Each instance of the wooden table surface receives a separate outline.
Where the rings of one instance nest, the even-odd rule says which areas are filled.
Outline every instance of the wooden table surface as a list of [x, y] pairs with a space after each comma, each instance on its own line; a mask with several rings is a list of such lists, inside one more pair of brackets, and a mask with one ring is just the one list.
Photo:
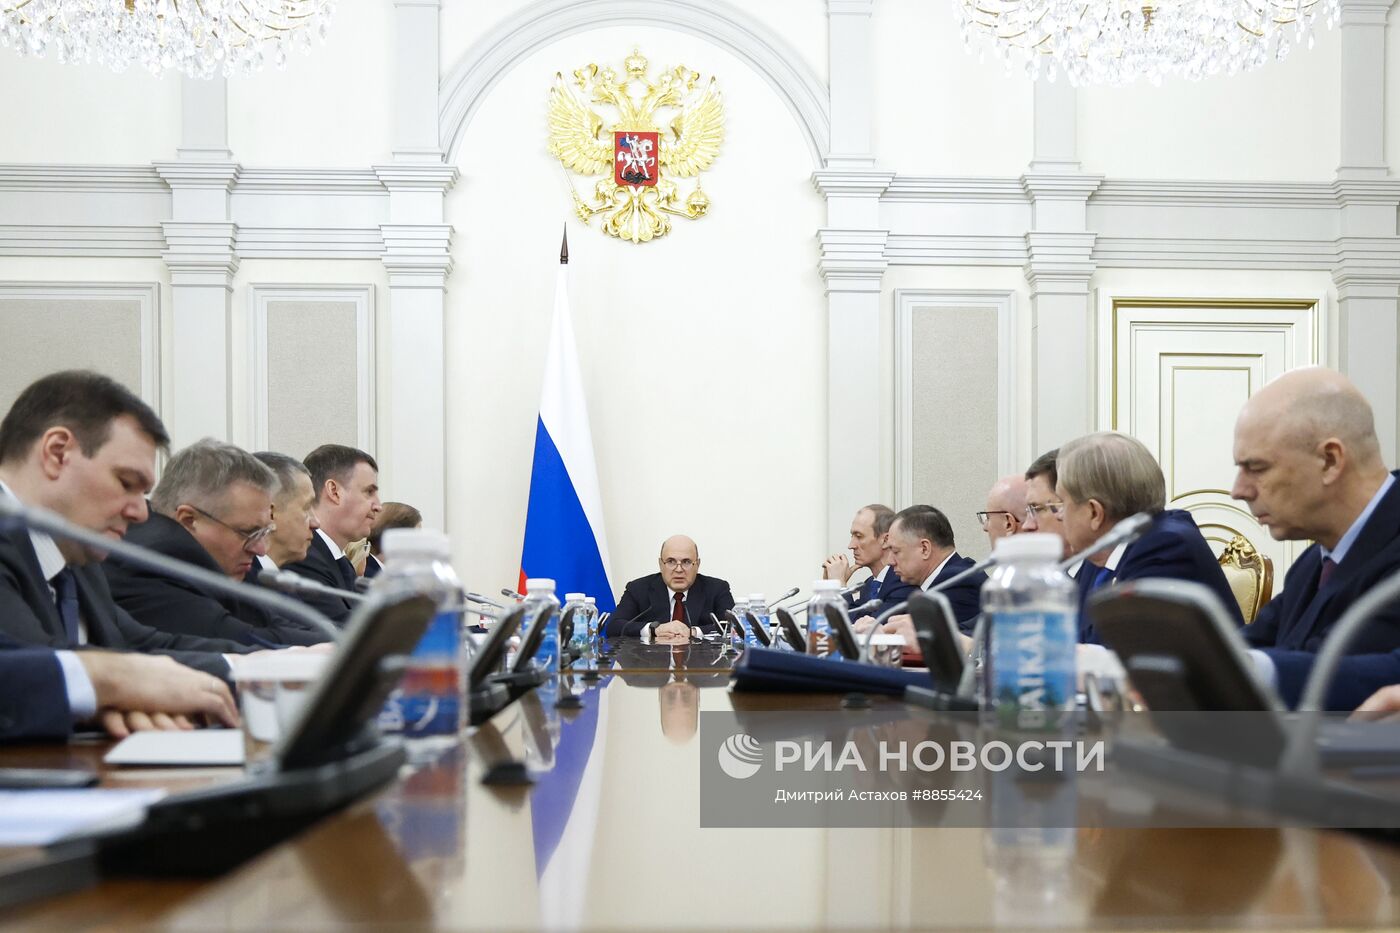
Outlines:
[[[701, 711], [744, 709], [835, 709], [840, 697], [747, 697], [727, 692], [715, 648], [630, 645], [618, 655], [630, 670], [608, 673], [585, 688], [582, 710], [560, 711], [534, 697], [513, 705], [437, 758], [408, 768], [387, 788], [212, 881], [113, 879], [78, 893], [29, 904], [0, 915], [0, 929], [303, 929], [417, 927], [491, 931], [548, 929], [633, 930], [1084, 928], [1330, 928], [1394, 926], [1400, 914], [1400, 847], [1354, 834], [1302, 829], [1070, 829], [1047, 847], [1008, 846], [994, 831], [979, 828], [707, 829], [699, 826], [700, 745], [697, 727]], [[100, 766], [101, 744], [7, 748], [0, 755], [4, 766]], [[235, 770], [169, 772], [103, 768], [104, 785], [187, 787], [238, 776]], [[504, 754], [526, 762], [536, 781], [525, 788], [482, 785], [485, 770]]]

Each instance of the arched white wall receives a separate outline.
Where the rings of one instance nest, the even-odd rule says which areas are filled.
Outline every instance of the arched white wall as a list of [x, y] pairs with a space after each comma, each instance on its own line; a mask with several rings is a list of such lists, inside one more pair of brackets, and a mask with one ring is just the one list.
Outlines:
[[[447, 199], [448, 218], [457, 228], [447, 302], [448, 518], [461, 568], [482, 589], [512, 583], [516, 577], [561, 227], [569, 220], [573, 317], [593, 430], [615, 586], [653, 570], [661, 538], [687, 532], [699, 541], [705, 568], [743, 590], [777, 591], [812, 578], [829, 543], [823, 541], [825, 349], [824, 306], [811, 231], [820, 225], [822, 204], [810, 183], [807, 147], [791, 113], [765, 80], [727, 51], [677, 31], [623, 27], [593, 30], [558, 40], [522, 59], [500, 77], [464, 132], [457, 162], [463, 176]], [[608, 238], [574, 220], [559, 164], [545, 152], [544, 98], [555, 72], [625, 56], [636, 42], [655, 65], [676, 62], [718, 78], [726, 99], [726, 144], [703, 184], [713, 203], [711, 215], [694, 223], [677, 218], [671, 236], [640, 246]]]
[[806, 140], [813, 168], [819, 167], [828, 144], [829, 120], [826, 87], [784, 39], [738, 9], [716, 0], [543, 0], [502, 19], [466, 51], [442, 82], [440, 104], [442, 113], [441, 142], [450, 162], [456, 156], [462, 133], [501, 73], [526, 55], [559, 37], [576, 34], [604, 23], [631, 28], [634, 38], [658, 26], [687, 32], [728, 51], [752, 67], [791, 109]]

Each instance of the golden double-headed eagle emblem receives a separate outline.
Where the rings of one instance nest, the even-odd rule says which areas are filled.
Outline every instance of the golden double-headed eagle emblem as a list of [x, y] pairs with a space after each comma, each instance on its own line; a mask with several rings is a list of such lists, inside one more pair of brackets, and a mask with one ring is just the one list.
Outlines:
[[[548, 100], [549, 150], [565, 167], [576, 214], [586, 223], [601, 213], [603, 233], [636, 243], [647, 242], [671, 232], [671, 216], [695, 219], [707, 214], [710, 200], [701, 188], [698, 176], [714, 162], [723, 140], [723, 103], [714, 78], [699, 88], [701, 76], [680, 64], [662, 72], [654, 84], [648, 79], [649, 61], [636, 50], [624, 60], [624, 74], [592, 64], [574, 71], [571, 84], [558, 72]], [[604, 175], [594, 183], [591, 200], [579, 196], [568, 170], [584, 176]], [[696, 178], [693, 190], [683, 198], [674, 178]], [[603, 107], [616, 112], [617, 118], [608, 124], [595, 108]]]

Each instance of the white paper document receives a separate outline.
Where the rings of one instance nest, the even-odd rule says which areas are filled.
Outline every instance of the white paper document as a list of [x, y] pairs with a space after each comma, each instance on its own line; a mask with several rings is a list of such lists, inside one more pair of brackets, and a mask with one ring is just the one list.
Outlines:
[[241, 729], [200, 729], [191, 731], [150, 731], [136, 733], [121, 741], [103, 757], [107, 764], [121, 765], [212, 766], [236, 766], [244, 764], [244, 737]]
[[165, 791], [157, 789], [116, 789], [93, 788], [83, 789], [0, 791], [0, 846], [44, 846], [70, 836], [135, 825], [143, 821], [148, 806], [165, 796]]

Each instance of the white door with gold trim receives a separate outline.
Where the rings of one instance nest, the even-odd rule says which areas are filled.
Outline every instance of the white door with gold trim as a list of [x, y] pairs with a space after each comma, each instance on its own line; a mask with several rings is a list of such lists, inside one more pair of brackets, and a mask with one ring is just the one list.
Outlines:
[[1109, 427], [1140, 438], [1157, 457], [1165, 475], [1168, 507], [1189, 509], [1217, 554], [1234, 534], [1242, 534], [1274, 563], [1274, 592], [1280, 589], [1284, 572], [1308, 542], [1276, 542], [1242, 504], [1229, 497], [1235, 474], [1232, 454], [1234, 421], [1243, 403], [1264, 384], [1287, 370], [1324, 360], [1320, 303], [1315, 300], [1237, 300], [1101, 298], [1101, 315], [1107, 312], [1107, 365], [1109, 398], [1101, 410], [1109, 413]]

